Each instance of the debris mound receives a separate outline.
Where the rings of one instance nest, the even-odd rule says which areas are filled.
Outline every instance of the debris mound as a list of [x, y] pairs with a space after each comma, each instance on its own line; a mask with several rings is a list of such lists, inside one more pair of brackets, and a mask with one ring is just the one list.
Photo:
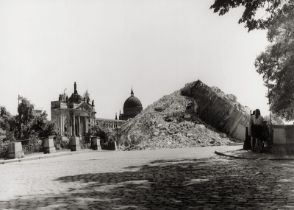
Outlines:
[[181, 95], [181, 91], [177, 91], [169, 95], [167, 95], [150, 105], [138, 115], [134, 118], [126, 122], [121, 128], [119, 141], [118, 142], [122, 150], [132, 150], [168, 148], [190, 147], [197, 146], [207, 146], [226, 145], [232, 143], [225, 133], [218, 132], [212, 127], [202, 121], [197, 115], [197, 104], [193, 98]]
[[250, 116], [250, 112], [249, 108], [242, 105], [237, 101], [237, 97], [231, 94], [226, 94], [218, 88], [214, 87], [210, 87], [199, 80], [188, 84], [181, 90], [181, 95], [194, 99], [197, 104], [197, 116], [206, 123], [210, 125], [219, 131], [223, 132], [236, 139], [245, 140], [246, 127], [248, 127], [249, 123]]

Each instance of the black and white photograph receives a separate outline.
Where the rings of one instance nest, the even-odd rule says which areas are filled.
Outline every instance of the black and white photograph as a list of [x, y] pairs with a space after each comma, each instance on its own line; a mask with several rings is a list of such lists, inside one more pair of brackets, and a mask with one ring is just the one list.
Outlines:
[[172, 209], [192, 210], [261, 209], [294, 209], [294, 1], [290, 0], [0, 0], [0, 210], [47, 210], [102, 209], [127, 210]]

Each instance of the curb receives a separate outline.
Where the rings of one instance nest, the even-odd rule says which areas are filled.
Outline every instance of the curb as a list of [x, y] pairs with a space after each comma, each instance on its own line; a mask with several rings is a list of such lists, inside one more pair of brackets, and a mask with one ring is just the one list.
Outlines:
[[98, 152], [95, 150], [85, 150], [83, 151], [73, 151], [75, 152], [70, 151], [60, 154], [54, 154], [54, 153], [51, 155], [45, 156], [47, 155], [42, 156], [28, 157], [26, 158], [25, 156], [24, 158], [12, 159], [4, 160], [0, 161], [0, 165], [3, 164], [13, 163], [20, 162], [35, 160], [42, 159], [52, 158], [55, 157], [66, 156], [78, 154], [89, 152]]
[[237, 159], [256, 159], [254, 158], [250, 158], [242, 157], [231, 155], [226, 154], [221, 152], [215, 151], [215, 155], [216, 154], [220, 156], [223, 156], [232, 158]]
[[255, 160], [270, 160], [277, 161], [290, 160], [294, 160], [294, 157], [288, 158], [286, 157], [282, 158], [284, 157], [270, 158], [271, 157], [267, 158], [262, 158], [246, 157], [242, 157], [234, 155], [225, 154], [225, 152], [221, 152], [215, 151], [215, 155], [216, 154], [220, 156], [228, 157], [236, 159], [240, 159]]

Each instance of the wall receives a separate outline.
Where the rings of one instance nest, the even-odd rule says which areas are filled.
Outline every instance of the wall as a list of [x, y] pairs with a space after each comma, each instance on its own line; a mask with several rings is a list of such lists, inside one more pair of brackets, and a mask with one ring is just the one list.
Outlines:
[[272, 152], [276, 154], [292, 154], [293, 156], [294, 152], [294, 125], [274, 125], [272, 126], [273, 132], [273, 139]]
[[69, 111], [66, 109], [51, 109], [51, 121], [55, 124], [57, 129], [60, 133], [62, 136], [66, 133], [70, 135], [72, 135], [71, 121]]
[[181, 94], [185, 96], [192, 97], [197, 104], [197, 114], [203, 121], [212, 126], [218, 130], [227, 134], [234, 138], [241, 140], [245, 140], [245, 132], [246, 128], [249, 124], [249, 113], [247, 113], [245, 108], [237, 102], [232, 100], [232, 98], [230, 95], [226, 95], [222, 92], [216, 92], [210, 87], [198, 80], [198, 81], [191, 83], [187, 85], [181, 90]]

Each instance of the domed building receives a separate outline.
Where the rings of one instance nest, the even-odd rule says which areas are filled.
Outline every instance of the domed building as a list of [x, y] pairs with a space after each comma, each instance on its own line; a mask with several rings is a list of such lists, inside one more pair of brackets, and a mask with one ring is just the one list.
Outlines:
[[51, 119], [60, 135], [63, 136], [79, 138], [83, 139], [91, 126], [95, 125], [95, 116], [96, 112], [95, 109], [94, 100], [90, 101], [89, 93], [83, 97], [79, 94], [77, 90], [77, 85], [74, 81], [74, 91], [69, 98], [65, 93], [59, 95], [58, 101], [51, 101]]
[[132, 89], [131, 92], [131, 96], [125, 100], [123, 107], [123, 113], [120, 113], [119, 118], [119, 120], [127, 120], [131, 118], [133, 118], [143, 110], [142, 104], [140, 100], [136, 97], [135, 98], [134, 93]]

